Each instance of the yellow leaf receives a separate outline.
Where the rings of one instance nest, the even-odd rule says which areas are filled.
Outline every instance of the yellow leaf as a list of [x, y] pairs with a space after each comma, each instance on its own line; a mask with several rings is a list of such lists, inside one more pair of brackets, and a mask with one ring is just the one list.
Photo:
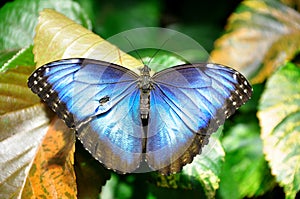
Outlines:
[[51, 9], [45, 9], [40, 14], [39, 21], [36, 30], [36, 34], [34, 40], [34, 47], [33, 51], [35, 56], [35, 60], [38, 67], [52, 61], [68, 58], [88, 58], [100, 60], [121, 65], [139, 73], [139, 69], [143, 64], [131, 56], [125, 53], [99, 36], [88, 30], [61, 14]]
[[300, 44], [300, 40], [299, 33], [292, 33], [284, 36], [280, 38], [275, 42], [274, 42], [270, 48], [270, 49], [266, 54], [263, 61], [264, 65], [256, 76], [252, 78], [252, 83], [257, 83], [261, 82], [272, 74], [277, 68], [277, 67], [282, 65], [288, 61], [293, 59], [296, 54], [298, 53]]

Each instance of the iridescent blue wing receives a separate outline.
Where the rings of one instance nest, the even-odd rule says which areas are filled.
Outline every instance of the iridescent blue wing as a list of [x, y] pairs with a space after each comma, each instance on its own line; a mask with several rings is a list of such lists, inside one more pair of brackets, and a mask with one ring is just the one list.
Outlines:
[[226, 118], [233, 114], [235, 110], [247, 101], [250, 97], [252, 92], [252, 88], [245, 78], [238, 72], [230, 68], [214, 64], [195, 64], [191, 65], [183, 65], [167, 69], [153, 75], [153, 83], [154, 87], [150, 94], [150, 107], [146, 151], [146, 158], [149, 166], [164, 173], [171, 173], [178, 172], [186, 164], [191, 162], [194, 156], [200, 153], [203, 146], [208, 143], [208, 139], [211, 133], [215, 132], [219, 126], [223, 124]]
[[118, 171], [124, 173], [133, 171], [138, 167], [141, 160], [142, 146], [142, 125], [139, 116], [139, 110], [140, 92], [137, 86], [138, 75], [131, 71], [121, 66], [99, 61], [86, 59], [68, 59], [54, 62], [45, 65], [36, 70], [29, 78], [28, 85], [34, 93], [37, 93], [58, 115], [70, 127], [75, 129], [78, 137], [81, 141], [86, 149], [97, 159], [107, 167]]

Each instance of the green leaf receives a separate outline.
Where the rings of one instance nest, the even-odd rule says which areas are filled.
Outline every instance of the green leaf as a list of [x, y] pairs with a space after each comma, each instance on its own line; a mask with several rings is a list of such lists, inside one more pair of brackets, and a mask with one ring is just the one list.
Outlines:
[[103, 189], [100, 196], [102, 197], [100, 198], [109, 198], [113, 199], [114, 198], [123, 199], [127, 198], [132, 198], [132, 192], [131, 187], [127, 184], [120, 182], [116, 174], [112, 174], [112, 175], [109, 181], [107, 181], [107, 182], [103, 188]]
[[215, 42], [215, 49], [211, 54], [211, 58], [213, 61], [227, 65], [234, 66], [247, 76], [252, 78], [252, 82], [258, 83], [262, 82], [274, 71], [287, 60], [291, 60], [296, 55], [299, 50], [300, 38], [300, 14], [293, 9], [279, 2], [268, 0], [245, 0], [230, 17], [226, 29], [226, 33], [219, 39]]
[[39, 12], [45, 8], [51, 8], [56, 10], [60, 12], [86, 27], [91, 29], [91, 23], [85, 14], [80, 7], [78, 3], [74, 2], [71, 0], [63, 0], [59, 1], [53, 0], [16, 0], [12, 2], [5, 4], [0, 10], [0, 31], [1, 29], [0, 38], [0, 51], [7, 50], [16, 49], [20, 49], [28, 46], [33, 43], [33, 39], [35, 32], [35, 27], [37, 23], [38, 19]]
[[95, 31], [102, 36], [106, 38], [126, 30], [141, 27], [154, 27], [159, 25], [160, 16], [159, 13], [160, 9], [160, 5], [158, 1], [154, 0], [150, 1], [135, 1], [134, 6], [130, 3], [123, 1], [113, 1], [116, 3], [104, 4], [93, 12], [97, 12], [97, 19], [100, 19], [100, 24], [95, 27]]
[[208, 198], [214, 198], [215, 196], [216, 191], [219, 187], [219, 183], [220, 179], [219, 177], [221, 169], [222, 163], [224, 162], [224, 158], [225, 154], [223, 148], [218, 140], [213, 136], [210, 139], [210, 144], [209, 145], [204, 147], [204, 150], [202, 155], [197, 156], [194, 159], [192, 164], [186, 165], [183, 169], [183, 174], [195, 179], [201, 183]]
[[33, 66], [35, 65], [32, 50], [33, 46], [29, 46], [31, 47], [20, 49], [22, 50], [16, 51], [4, 51], [1, 53], [0, 54], [0, 73], [5, 71], [10, 68], [13, 68], [17, 66]]
[[219, 177], [221, 170], [222, 164], [224, 160], [225, 153], [219, 141], [216, 137], [221, 133], [222, 127], [214, 134], [213, 134], [209, 141], [209, 144], [203, 148], [203, 152], [199, 155], [195, 157], [192, 163], [184, 166], [182, 172], [169, 176], [157, 175], [155, 180], [157, 185], [161, 187], [173, 188], [175, 189], [179, 188], [184, 189], [194, 189], [192, 190], [202, 189], [207, 197], [208, 198], [214, 198], [216, 191], [219, 187]]
[[0, 72], [4, 72], [7, 67], [3, 65], [6, 65], [7, 61], [8, 63], [9, 61], [14, 55], [18, 53], [18, 50], [11, 50], [9, 51], [1, 51], [0, 54]]
[[33, 37], [35, 34], [35, 27], [37, 23], [38, 19], [39, 11], [45, 8], [52, 8], [57, 10], [63, 13], [79, 23], [90, 29], [91, 29], [91, 23], [77, 3], [70, 0], [55, 1], [53, 0], [15, 0], [14, 2], [8, 3], [0, 9], [0, 19], [1, 17], [0, 26], [0, 73], [6, 70], [9, 68], [13, 68], [17, 66], [24, 65], [34, 65], [33, 58], [32, 49]]
[[[99, 1], [93, 0], [74, 0], [74, 1], [79, 3], [81, 8], [83, 9], [86, 14], [89, 18], [94, 28], [95, 26], [95, 22], [97, 18], [96, 17], [96, 13], [97, 15], [100, 11], [99, 12], [99, 7], [97, 6], [99, 3]], [[87, 27], [86, 25], [85, 27]]]
[[[213, 51], [214, 41], [220, 36], [220, 32], [223, 31], [217, 24], [214, 24], [209, 21], [208, 23], [198, 23], [194, 24], [184, 23], [182, 20], [181, 23], [174, 23], [167, 27], [168, 28], [175, 30], [190, 36], [191, 37], [197, 41], [203, 48], [209, 52]], [[198, 54], [194, 56], [199, 56], [199, 54]]]
[[[177, 65], [186, 63], [185, 60], [184, 60], [179, 57], [178, 57], [173, 53], [160, 50], [159, 53], [157, 49], [150, 50], [152, 49], [147, 49], [145, 50], [139, 50], [138, 52], [140, 55], [142, 59], [143, 63], [144, 63], [150, 67], [152, 71], [157, 72], [170, 67]], [[158, 52], [154, 57], [152, 56], [157, 52]], [[134, 56], [137, 58], [138, 58], [138, 56]]]
[[265, 161], [262, 149], [262, 142], [259, 135], [260, 130], [258, 124], [254, 122], [246, 124], [239, 124], [231, 128], [222, 142], [226, 153], [225, 162], [222, 169], [219, 194], [225, 199], [240, 198], [258, 196], [268, 191], [273, 187], [275, 183], [271, 175], [266, 161]]
[[100, 198], [116, 198], [120, 199], [139, 198], [147, 198], [149, 186], [149, 181], [148, 183], [149, 176], [152, 173], [135, 173], [123, 175], [119, 175], [115, 173], [112, 173], [111, 178], [105, 185], [101, 193]]
[[289, 63], [282, 67], [268, 80], [267, 85], [260, 102], [258, 115], [262, 131], [261, 136], [263, 140], [263, 149], [272, 171], [280, 185], [283, 186], [287, 198], [294, 198], [296, 194], [300, 189], [300, 119], [300, 71], [299, 67], [291, 63]]

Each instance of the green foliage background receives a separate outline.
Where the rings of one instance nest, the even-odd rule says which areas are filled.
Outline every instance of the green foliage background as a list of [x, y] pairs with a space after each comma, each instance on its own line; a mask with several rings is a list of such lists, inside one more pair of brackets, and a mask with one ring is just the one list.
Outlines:
[[[33, 0], [39, 4], [46, 4], [55, 9], [64, 13], [79, 23], [105, 38], [132, 28], [153, 26], [170, 28], [188, 35], [196, 40], [209, 52], [220, 52], [224, 55], [229, 54], [229, 50], [224, 47], [224, 39], [241, 38], [246, 35], [235, 33], [242, 28], [246, 28], [247, 32], [256, 35], [251, 42], [263, 51], [253, 48], [249, 56], [256, 55], [252, 62], [257, 62], [255, 67], [251, 63], [240, 68], [254, 83], [254, 93], [252, 99], [225, 123], [220, 140], [220, 149], [216, 149], [216, 157], [221, 157], [210, 164], [204, 165], [216, 175], [215, 181], [210, 179], [206, 180], [197, 169], [202, 162], [196, 159], [193, 167], [173, 176], [165, 177], [155, 173], [119, 175], [111, 172], [111, 177], [99, 191], [101, 198], [146, 198], [150, 199], [159, 198], [288, 198], [296, 198], [300, 189], [300, 115], [300, 74], [298, 53], [300, 45], [300, 21], [299, 12], [300, 4], [296, 1], [266, 1], [266, 7], [256, 7], [250, 4], [257, 1], [182, 1], [134, 0], [130, 1], [108, 0], [99, 1], [95, 0], [85, 0], [67, 1], [61, 4], [59, 1]], [[34, 27], [39, 13], [35, 10], [29, 13], [24, 1], [16, 0], [4, 5], [0, 10], [0, 76], [0, 82], [10, 81], [5, 79], [8, 69], [13, 69], [17, 66], [34, 66], [32, 50], [32, 40], [34, 33]], [[9, 103], [3, 100], [0, 115], [10, 111], [2, 107]], [[4, 132], [5, 121], [1, 121], [0, 133]], [[232, 46], [242, 44], [232, 40]], [[18, 7], [18, 13], [10, 12]], [[81, 178], [83, 182], [79, 183], [79, 190], [85, 179]], [[245, 55], [241, 52], [241, 61]], [[245, 14], [250, 17], [244, 19]], [[220, 37], [218, 43], [213, 44]], [[165, 59], [158, 57], [158, 61]], [[249, 73], [249, 69], [255, 68]]]

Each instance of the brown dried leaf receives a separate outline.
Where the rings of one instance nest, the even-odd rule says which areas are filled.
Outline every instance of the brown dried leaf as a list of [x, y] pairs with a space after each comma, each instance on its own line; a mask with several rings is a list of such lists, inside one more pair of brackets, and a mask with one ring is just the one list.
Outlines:
[[67, 128], [65, 124], [59, 119], [56, 117], [52, 121], [43, 141], [39, 148], [38, 152], [35, 157], [34, 161], [32, 165], [22, 194], [22, 198], [36, 198], [40, 197], [47, 198], [76, 198], [77, 191], [76, 184], [75, 174], [73, 166], [74, 160], [73, 158], [75, 138], [74, 132]]

